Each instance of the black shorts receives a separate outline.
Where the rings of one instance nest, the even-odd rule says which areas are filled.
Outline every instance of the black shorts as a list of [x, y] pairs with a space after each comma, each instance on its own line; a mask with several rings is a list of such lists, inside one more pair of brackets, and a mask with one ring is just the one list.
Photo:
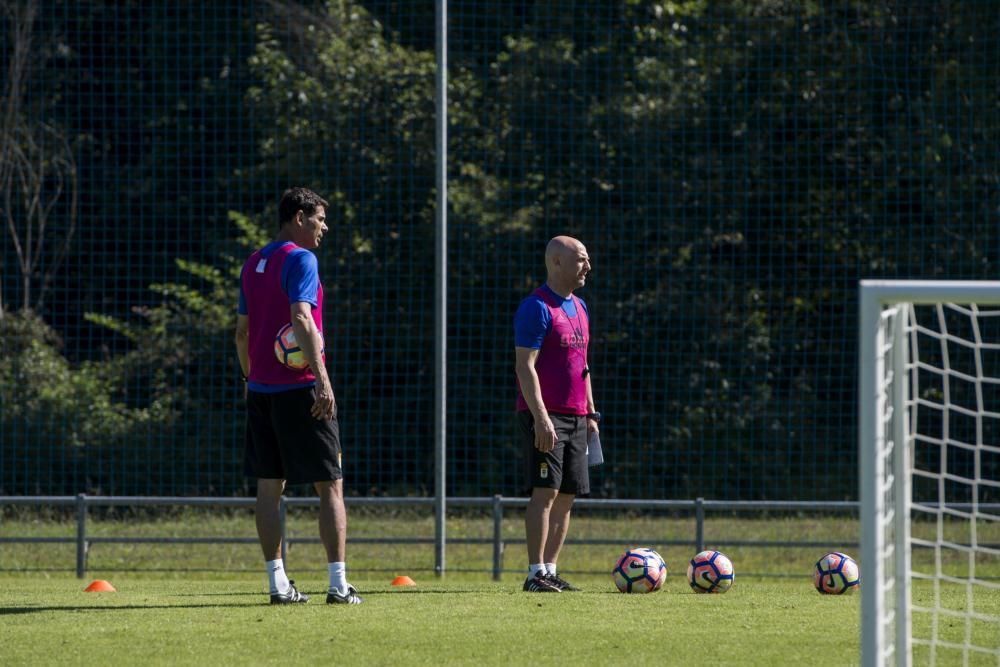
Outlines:
[[315, 387], [308, 387], [277, 393], [247, 392], [247, 419], [244, 472], [247, 477], [269, 479], [283, 479], [290, 483], [309, 483], [342, 479], [339, 427], [336, 417], [330, 420], [317, 420], [309, 413], [315, 401]]
[[552, 452], [540, 453], [534, 445], [534, 419], [530, 411], [517, 412], [517, 429], [525, 454], [525, 477], [527, 488], [557, 488], [561, 493], [583, 496], [590, 494], [587, 449], [588, 432], [586, 416], [548, 413], [556, 432], [556, 443]]

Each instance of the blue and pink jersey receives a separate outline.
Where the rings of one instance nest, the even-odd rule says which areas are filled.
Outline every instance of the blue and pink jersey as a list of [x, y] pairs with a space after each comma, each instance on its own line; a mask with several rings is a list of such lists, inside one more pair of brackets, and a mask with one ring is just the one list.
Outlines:
[[318, 275], [317, 260], [311, 252], [288, 241], [275, 241], [255, 252], [248, 259], [241, 270], [239, 313], [249, 317], [249, 348], [250, 370], [247, 386], [254, 391], [271, 392], [283, 391], [315, 385], [315, 376], [308, 367], [302, 370], [291, 369], [279, 362], [274, 352], [274, 343], [279, 330], [290, 322], [290, 307], [292, 303], [305, 302], [311, 305], [311, 314], [318, 330], [323, 333], [323, 288]]
[[[588, 413], [585, 376], [589, 338], [589, 318], [585, 303], [574, 295], [564, 298], [543, 285], [522, 302], [515, 316], [515, 346], [539, 350], [535, 365], [541, 388], [544, 405], [551, 412], [583, 416]], [[517, 411], [528, 410], [518, 381], [517, 392]]]

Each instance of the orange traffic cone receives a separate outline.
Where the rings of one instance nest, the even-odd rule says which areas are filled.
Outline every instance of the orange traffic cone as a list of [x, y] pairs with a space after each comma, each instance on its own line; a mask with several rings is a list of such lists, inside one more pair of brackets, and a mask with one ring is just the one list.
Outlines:
[[85, 588], [85, 592], [116, 592], [116, 590], [107, 580], [95, 580]]
[[405, 575], [401, 575], [394, 578], [391, 583], [392, 586], [416, 586], [416, 583], [410, 577]]

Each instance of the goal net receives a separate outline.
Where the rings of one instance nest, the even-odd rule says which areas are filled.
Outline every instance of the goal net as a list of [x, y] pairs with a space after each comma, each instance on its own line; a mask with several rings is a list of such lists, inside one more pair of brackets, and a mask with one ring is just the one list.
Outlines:
[[859, 428], [862, 536], [862, 665], [1000, 664], [1000, 282], [862, 281], [860, 291], [860, 381]]

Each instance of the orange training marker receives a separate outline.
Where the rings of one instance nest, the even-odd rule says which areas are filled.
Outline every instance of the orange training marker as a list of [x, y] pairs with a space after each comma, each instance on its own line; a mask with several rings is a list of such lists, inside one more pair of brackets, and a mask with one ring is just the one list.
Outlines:
[[415, 582], [408, 576], [402, 575], [394, 578], [391, 583], [392, 586], [416, 586]]
[[116, 592], [116, 590], [107, 580], [95, 580], [85, 588], [85, 592]]

